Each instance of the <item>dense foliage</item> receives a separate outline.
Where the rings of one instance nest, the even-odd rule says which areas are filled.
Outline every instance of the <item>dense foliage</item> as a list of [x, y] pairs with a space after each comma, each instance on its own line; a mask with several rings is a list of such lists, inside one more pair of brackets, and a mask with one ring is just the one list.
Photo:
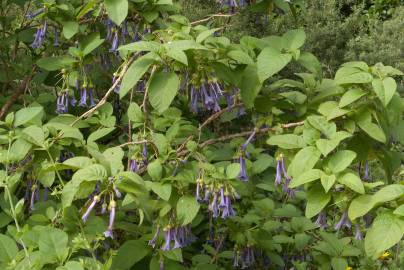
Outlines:
[[[404, 262], [402, 243], [404, 232], [403, 180], [404, 102], [396, 82], [401, 79], [402, 48], [391, 45], [389, 52], [395, 51], [399, 59], [391, 58], [390, 66], [379, 63], [380, 55], [361, 54], [361, 46], [381, 46], [373, 32], [368, 33], [366, 42], [355, 44], [352, 38], [345, 39], [344, 27], [333, 21], [343, 45], [328, 46], [326, 42], [318, 44], [318, 50], [308, 51], [326, 28], [316, 29], [313, 24], [299, 25], [298, 21], [314, 22], [313, 18], [303, 18], [300, 13], [315, 4], [302, 1], [209, 1], [209, 13], [180, 14], [184, 11], [204, 7], [168, 0], [123, 0], [85, 1], [45, 0], [39, 1], [7, 0], [1, 2], [0, 125], [0, 269], [55, 269], [59, 270], [136, 269], [402, 269]], [[388, 5], [398, 6], [395, 1], [367, 6], [368, 18], [378, 18], [373, 27], [394, 28], [401, 22]], [[235, 32], [233, 22], [238, 16], [249, 19], [249, 29], [263, 29], [262, 33]], [[332, 54], [342, 48], [359, 48], [347, 58], [354, 60], [339, 65], [348, 54]], [[282, 24], [277, 33], [267, 31], [266, 24], [273, 18]], [[395, 33], [384, 32], [386, 39], [402, 35], [399, 30]], [[323, 56], [334, 67], [325, 69], [321, 62]], [[361, 62], [362, 57], [372, 63]], [[348, 17], [358, 11], [349, 11]], [[294, 20], [296, 25], [285, 23]]]

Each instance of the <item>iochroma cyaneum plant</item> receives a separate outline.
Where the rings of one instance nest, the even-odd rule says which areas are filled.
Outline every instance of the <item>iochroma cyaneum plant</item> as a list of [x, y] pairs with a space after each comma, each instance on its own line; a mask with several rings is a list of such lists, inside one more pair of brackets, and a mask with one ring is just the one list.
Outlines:
[[[320, 61], [313, 54], [302, 49], [306, 36], [302, 29], [292, 29], [280, 35], [261, 38], [243, 36], [237, 43], [226, 38], [224, 28], [231, 27], [229, 18], [246, 8], [259, 12], [271, 10], [296, 10], [292, 1], [216, 1], [220, 12], [202, 20], [191, 22], [181, 14], [180, 6], [170, 0], [58, 0], [29, 1], [16, 0], [1, 2], [1, 43], [0, 84], [2, 88], [0, 119], [0, 269], [55, 269], [59, 270], [114, 269], [402, 269], [404, 261], [400, 244], [404, 231], [404, 184], [400, 181], [401, 149], [404, 104], [395, 79], [403, 75], [401, 71], [381, 63], [371, 66], [361, 61], [344, 63], [330, 79], [324, 75]], [[212, 28], [210, 22], [217, 19], [223, 22], [221, 27]], [[291, 67], [301, 72], [285, 77]]]

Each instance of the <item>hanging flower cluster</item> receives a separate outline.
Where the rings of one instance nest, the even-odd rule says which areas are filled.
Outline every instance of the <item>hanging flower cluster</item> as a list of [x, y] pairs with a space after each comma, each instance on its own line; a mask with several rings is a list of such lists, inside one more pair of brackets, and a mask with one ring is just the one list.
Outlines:
[[[190, 225], [184, 226], [172, 226], [168, 225], [163, 229], [164, 233], [164, 243], [161, 247], [162, 250], [166, 251], [179, 248], [183, 248], [189, 245], [197, 239], [192, 233]], [[151, 247], [155, 248], [157, 242], [160, 234], [160, 227], [157, 227], [156, 232], [153, 237], [148, 243]]]
[[196, 114], [201, 110], [204, 111], [216, 112], [221, 110], [219, 103], [219, 99], [223, 96], [222, 88], [215, 77], [207, 79], [202, 79], [198, 80], [196, 75], [191, 81], [190, 85], [191, 84], [189, 92], [189, 106], [191, 111]]
[[255, 251], [253, 247], [249, 245], [248, 246], [244, 248], [240, 251], [241, 250], [235, 250], [233, 254], [233, 267], [240, 267], [243, 269], [251, 267], [253, 267], [256, 261]]
[[295, 195], [295, 190], [289, 187], [290, 181], [291, 183], [291, 178], [287, 173], [283, 154], [280, 154], [277, 158], [276, 170], [275, 185], [280, 185], [282, 182], [282, 174], [285, 179], [285, 180], [283, 184], [282, 191], [286, 194], [288, 198], [293, 198]]

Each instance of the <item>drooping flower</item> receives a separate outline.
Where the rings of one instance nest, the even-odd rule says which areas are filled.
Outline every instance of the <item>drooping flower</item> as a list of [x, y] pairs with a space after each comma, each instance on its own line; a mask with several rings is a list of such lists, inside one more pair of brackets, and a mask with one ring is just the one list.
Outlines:
[[219, 216], [218, 201], [218, 195], [216, 191], [214, 191], [213, 194], [212, 202], [209, 205], [208, 209], [212, 212], [212, 216], [213, 218], [217, 218]]
[[113, 227], [115, 219], [116, 209], [116, 202], [112, 200], [111, 200], [109, 204], [109, 209], [110, 213], [109, 220], [109, 225], [106, 231], [105, 230], [104, 235], [107, 239], [108, 237], [113, 239]]
[[236, 213], [235, 212], [232, 206], [231, 201], [231, 197], [228, 195], [226, 195], [225, 198], [225, 206], [222, 210], [222, 218], [225, 219], [229, 217], [235, 216]]
[[238, 250], [234, 250], [233, 255], [233, 267], [237, 268], [237, 266], [238, 268], [240, 264], [239, 262], [240, 256], [240, 252]]
[[361, 225], [357, 224], [355, 226], [355, 239], [358, 240], [363, 240], [363, 236], [361, 232], [360, 226]]
[[275, 185], [280, 185], [282, 182], [282, 171], [281, 162], [282, 162], [280, 158], [277, 158], [276, 172]]
[[319, 226], [320, 228], [324, 229], [328, 227], [326, 215], [327, 214], [323, 211], [321, 211], [318, 216], [316, 222], [315, 220], [315, 224]]
[[168, 227], [164, 229], [165, 234], [164, 232], [165, 243], [162, 247], [161, 249], [165, 251], [171, 250], [171, 242], [173, 234], [172, 230], [168, 225]]
[[203, 188], [203, 180], [199, 178], [196, 181], [196, 192], [195, 196], [197, 201], [200, 202], [202, 202], [202, 199], [200, 193], [201, 195], [201, 188]]
[[37, 28], [37, 31], [35, 35], [33, 43], [30, 46], [34, 49], [39, 48], [43, 43], [46, 35], [47, 27], [48, 29], [47, 21], [45, 21], [41, 26]]
[[365, 165], [365, 171], [363, 179], [365, 181], [369, 181], [371, 180], [369, 167], [368, 160], [366, 160]]
[[224, 191], [224, 187], [221, 187], [220, 190], [220, 202], [218, 207], [221, 208], [221, 209], [226, 207], [226, 201]]
[[156, 242], [160, 233], [160, 226], [158, 226], [156, 232], [151, 240], [149, 240], [148, 245], [153, 247], [154, 248], [156, 244]]
[[282, 189], [285, 194], [286, 194], [288, 198], [294, 198], [295, 196], [295, 191], [294, 189], [289, 187], [289, 185], [291, 181], [291, 179], [290, 178], [286, 178], [283, 186], [283, 189]]
[[147, 143], [143, 143], [142, 156], [143, 160], [142, 160], [144, 165], [147, 165], [148, 163], [148, 154]]
[[[113, 75], [112, 81], [112, 85], [113, 85], [115, 84], [118, 77], [118, 75], [119, 74], [115, 73]], [[120, 90], [120, 86], [121, 85], [117, 84], [114, 89], [114, 92], [118, 94], [119, 94]]]
[[35, 206], [36, 196], [38, 192], [38, 186], [35, 184], [34, 183], [31, 187], [31, 192], [30, 203], [30, 207], [31, 211], [35, 210]]
[[87, 90], [85, 85], [84, 84], [81, 90], [80, 97], [80, 99], [79, 106], [83, 107], [87, 107]]
[[239, 159], [240, 167], [240, 172], [238, 178], [243, 181], [248, 181], [248, 178], [246, 166], [246, 162], [243, 156], [244, 155], [240, 155]]
[[139, 167], [137, 161], [134, 159], [133, 159], [130, 161], [129, 170], [136, 173], [137, 171], [138, 173]]
[[365, 223], [365, 228], [369, 228], [371, 226], [372, 222], [372, 218], [371, 214], [368, 213], [363, 216], [364, 225]]
[[116, 52], [119, 45], [119, 42], [118, 29], [114, 29], [113, 32], [113, 37], [110, 50], [108, 51], [112, 52]]
[[344, 228], [344, 226], [349, 228], [351, 227], [351, 223], [348, 217], [348, 215], [347, 211], [344, 211], [341, 217], [339, 222], [335, 224], [334, 229], [336, 230], [340, 230], [343, 226]]
[[83, 213], [82, 219], [83, 223], [86, 223], [90, 214], [91, 213], [93, 209], [100, 200], [100, 197], [96, 195], [97, 196], [94, 196], [92, 201], [91, 203], [84, 214]]
[[69, 98], [68, 93], [69, 92], [65, 91], [61, 93], [60, 93], [57, 98], [56, 103], [56, 113], [59, 114], [63, 114], [68, 112], [68, 108]]
[[93, 91], [94, 93], [94, 89], [92, 87], [91, 89], [90, 87], [89, 92], [90, 108], [97, 106], [96, 105], [94, 98]]

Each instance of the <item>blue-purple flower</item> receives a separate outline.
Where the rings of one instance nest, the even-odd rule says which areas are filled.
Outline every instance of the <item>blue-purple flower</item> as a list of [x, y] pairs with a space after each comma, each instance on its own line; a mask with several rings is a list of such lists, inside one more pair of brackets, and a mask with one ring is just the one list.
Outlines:
[[160, 228], [158, 225], [156, 232], [151, 240], [149, 240], [148, 245], [152, 246], [154, 248], [156, 244], [156, 242], [160, 233]]
[[34, 49], [39, 48], [43, 43], [46, 35], [47, 27], [48, 29], [47, 21], [45, 21], [41, 26], [37, 28], [37, 31], [34, 37], [34, 41], [33, 42], [30, 46]]
[[139, 169], [139, 166], [136, 160], [134, 159], [132, 159], [129, 164], [129, 170], [133, 172], [137, 173]]
[[328, 227], [327, 221], [326, 214], [325, 212], [321, 211], [318, 216], [316, 222], [315, 220], [315, 224], [319, 226], [320, 228], [324, 229]]
[[361, 232], [360, 226], [361, 225], [357, 224], [355, 226], [355, 239], [358, 240], [363, 240], [363, 236]]
[[368, 160], [366, 160], [365, 165], [365, 171], [363, 179], [365, 181], [369, 181], [371, 180], [369, 167]]
[[92, 201], [91, 203], [84, 214], [83, 213], [82, 220], [85, 224], [86, 223], [90, 214], [96, 205], [100, 200], [100, 197], [96, 195], [97, 196], [94, 196]]
[[142, 155], [142, 159], [144, 160], [142, 160], [144, 165], [147, 165], [148, 163], [148, 154], [147, 143], [143, 143]]
[[116, 202], [112, 200], [111, 202], [110, 200], [109, 207], [110, 214], [109, 219], [109, 225], [107, 229], [104, 233], [104, 236], [107, 238], [114, 238], [113, 235], [113, 227], [115, 219], [116, 209]]
[[67, 91], [63, 91], [65, 92], [60, 93], [57, 98], [56, 103], [56, 113], [59, 114], [63, 114], [68, 112], [68, 110], [69, 96]]
[[83, 107], [87, 107], [87, 90], [85, 85], [83, 85], [82, 89], [81, 87], [80, 97], [79, 106]]
[[347, 211], [344, 211], [338, 223], [335, 224], [334, 228], [335, 230], [339, 230], [343, 227], [351, 228], [351, 223], [348, 217], [348, 215]]
[[239, 158], [240, 170], [240, 172], [238, 178], [243, 181], [248, 181], [248, 178], [246, 164], [246, 163], [245, 159], [242, 154]]

